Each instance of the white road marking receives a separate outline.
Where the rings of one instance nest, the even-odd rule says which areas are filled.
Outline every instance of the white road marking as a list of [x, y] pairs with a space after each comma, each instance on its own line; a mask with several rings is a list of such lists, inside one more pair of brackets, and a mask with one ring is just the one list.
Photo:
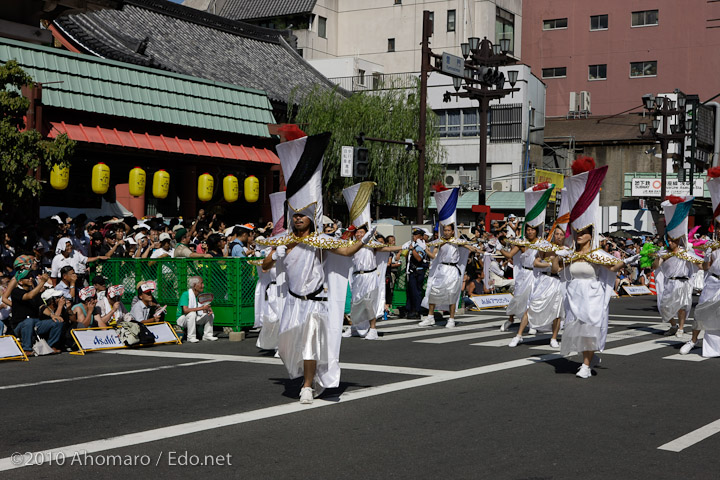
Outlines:
[[652, 319], [656, 320], [661, 323], [661, 316], [657, 315], [637, 315], [615, 314], [609, 314], [610, 319], [611, 318], [627, 318], [640, 319], [638, 318]]
[[[34, 459], [56, 459], [61, 452], [67, 458], [72, 458], [78, 451], [89, 454], [122, 448], [215, 429], [283, 415], [301, 412], [317, 408], [325, 407], [385, 394], [504, 370], [526, 366], [561, 358], [560, 354], [551, 354], [537, 357], [516, 360], [454, 372], [445, 372], [437, 375], [404, 381], [343, 393], [339, 399], [327, 400], [316, 400], [312, 405], [302, 405], [297, 402], [246, 412], [165, 427], [57, 448], [43, 450], [43, 456], [31, 455]], [[14, 457], [0, 458], [0, 471], [12, 470], [26, 466], [24, 461], [21, 466], [13, 463]]]
[[674, 440], [658, 447], [657, 449], [675, 452], [679, 452], [707, 438], [720, 432], [720, 419], [713, 422]]
[[[495, 347], [507, 347], [512, 337], [484, 342], [469, 344], [472, 346]], [[549, 334], [540, 334], [542, 335], [526, 336], [523, 337], [523, 342], [526, 343], [549, 340], [552, 336]], [[523, 346], [523, 343], [519, 344]]]
[[[428, 328], [435, 329], [444, 328], [446, 319], [441, 322], [439, 322], [433, 327], [421, 327], [418, 325], [419, 321], [414, 321], [410, 324], [394, 326], [395, 327], [384, 328], [382, 324], [378, 325], [378, 331], [384, 333], [404, 332], [405, 331], [416, 330], [427, 331]], [[457, 321], [458, 325], [456, 328], [470, 325], [479, 325], [479, 318], [474, 320], [467, 320]], [[500, 326], [504, 321], [496, 321], [494, 322], [489, 322], [480, 324], [484, 326]], [[481, 319], [484, 321], [487, 319]]]
[[220, 360], [211, 359], [196, 362], [162, 366], [135, 370], [114, 372], [109, 373], [66, 378], [50, 380], [38, 382], [18, 384], [12, 385], [0, 386], [0, 390], [7, 390], [21, 388], [51, 384], [61, 383], [92, 379], [106, 377], [125, 375], [151, 372], [182, 367], [186, 367], [219, 362]]
[[468, 333], [448, 336], [443, 336], [435, 338], [420, 340], [415, 340], [414, 343], [442, 344], [488, 337], [499, 336], [501, 335], [506, 336], [508, 332], [501, 332], [496, 329], [492, 330], [472, 333]]
[[682, 355], [680, 354], [676, 354], [664, 357], [662, 359], [673, 360], [685, 361], [692, 362], [699, 362], [704, 361], [710, 359], [702, 356], [697, 351], [693, 354], [691, 350], [691, 354]]
[[428, 336], [439, 335], [446, 335], [460, 332], [464, 332], [499, 326], [504, 321], [497, 321], [495, 322], [490, 322], [478, 325], [477, 324], [469, 325], [459, 325], [452, 329], [448, 329], [443, 326], [429, 327], [419, 331], [389, 335], [380, 338], [385, 341]]
[[676, 337], [669, 337], [663, 339], [653, 340], [617, 347], [605, 350], [604, 353], [614, 355], [628, 356], [646, 352], [671, 346], [686, 343], [681, 340], [672, 340]]
[[[659, 330], [646, 327], [638, 329], [628, 329], [616, 332], [612, 332], [607, 335], [606, 343], [634, 338], [660, 332]], [[548, 345], [542, 345], [529, 348], [532, 350], [551, 351], [556, 351], [558, 350]]]

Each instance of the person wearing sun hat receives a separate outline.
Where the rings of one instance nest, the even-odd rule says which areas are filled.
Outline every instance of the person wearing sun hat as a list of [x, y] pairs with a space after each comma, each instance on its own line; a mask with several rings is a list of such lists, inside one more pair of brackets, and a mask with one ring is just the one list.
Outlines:
[[[529, 300], [534, 284], [533, 266], [537, 251], [534, 247], [539, 241], [545, 219], [545, 211], [554, 186], [545, 182], [529, 188], [525, 190], [525, 220], [522, 227], [522, 239], [508, 241], [512, 246], [510, 251], [503, 250], [499, 251], [506, 259], [512, 259], [515, 283], [512, 299], [505, 310], [509, 318], [503, 324], [499, 330], [506, 331], [513, 324], [516, 316], [520, 317], [523, 328], [527, 323], [526, 314]], [[518, 334], [511, 342], [510, 346], [513, 347], [522, 341], [522, 331], [518, 330]]]
[[705, 278], [705, 284], [695, 309], [691, 340], [681, 347], [680, 354], [687, 355], [697, 344], [700, 331], [704, 331], [702, 350], [702, 357], [720, 357], [720, 243], [717, 237], [717, 231], [720, 224], [720, 167], [713, 167], [708, 170], [707, 179], [707, 185], [711, 198], [713, 212], [712, 221], [714, 236], [712, 240], [704, 245], [706, 249], [705, 257], [702, 268], [706, 273]]
[[276, 148], [286, 182], [285, 221], [288, 228], [286, 234], [257, 242], [258, 245], [276, 247], [275, 252], [263, 260], [263, 269], [270, 269], [275, 262], [280, 262], [287, 276], [283, 289], [287, 294], [280, 320], [278, 339], [278, 352], [291, 378], [304, 378], [300, 393], [300, 404], [309, 404], [326, 388], [334, 388], [339, 385], [340, 375], [339, 355], [341, 340], [342, 322], [350, 261], [344, 257], [350, 257], [372, 238], [374, 230], [369, 231], [361, 241], [352, 243], [322, 234], [322, 158], [330, 140], [330, 133], [308, 136], [295, 125], [283, 125], [279, 130], [282, 141]]
[[561, 249], [553, 259], [551, 273], [561, 273], [561, 277], [566, 283], [565, 308], [565, 325], [561, 347], [561, 354], [566, 357], [575, 352], [582, 353], [582, 363], [576, 376], [584, 379], [591, 378], [593, 364], [600, 359], [594, 353], [604, 349], [607, 335], [609, 314], [609, 303], [613, 290], [616, 272], [626, 264], [599, 248], [600, 211], [599, 202], [599, 192], [608, 167], [595, 168], [595, 160], [589, 157], [580, 157], [572, 163], [573, 176], [565, 179], [566, 199], [571, 206], [566, 237], [573, 236], [574, 249]]
[[665, 240], [667, 248], [658, 251], [653, 267], [661, 272], [663, 277], [663, 285], [661, 297], [659, 301], [659, 309], [663, 323], [670, 322], [670, 327], [664, 335], [675, 335], [682, 338], [684, 331], [684, 325], [692, 307], [692, 294], [693, 286], [691, 280], [698, 270], [699, 265], [703, 264], [703, 259], [695, 254], [688, 246], [688, 217], [694, 198], [690, 196], [671, 196], [662, 202], [666, 224]]
[[434, 313], [436, 308], [440, 310], [448, 309], [450, 317], [445, 326], [447, 328], [454, 328], [456, 307], [459, 300], [468, 257], [471, 250], [480, 252], [467, 241], [458, 238], [456, 226], [456, 213], [459, 194], [459, 188], [448, 189], [439, 185], [436, 189], [434, 196], [438, 213], [441, 237], [427, 244], [427, 254], [431, 259], [426, 290], [422, 305], [428, 308], [428, 316], [420, 322], [419, 326], [427, 327], [435, 325]]

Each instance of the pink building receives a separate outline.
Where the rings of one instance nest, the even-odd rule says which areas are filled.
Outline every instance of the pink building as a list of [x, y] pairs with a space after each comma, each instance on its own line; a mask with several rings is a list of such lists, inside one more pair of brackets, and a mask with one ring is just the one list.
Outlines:
[[704, 0], [611, 0], [599, 1], [561, 0], [525, 0], [523, 4], [522, 39], [522, 61], [531, 67], [532, 72], [547, 84], [546, 116], [566, 116], [570, 110], [584, 110], [579, 94], [572, 108], [570, 104], [570, 92], [589, 92], [589, 109], [592, 115], [611, 115], [640, 107], [642, 95], [646, 93], [671, 92], [677, 88], [688, 94], [698, 94], [702, 102], [720, 93], [720, 2]]

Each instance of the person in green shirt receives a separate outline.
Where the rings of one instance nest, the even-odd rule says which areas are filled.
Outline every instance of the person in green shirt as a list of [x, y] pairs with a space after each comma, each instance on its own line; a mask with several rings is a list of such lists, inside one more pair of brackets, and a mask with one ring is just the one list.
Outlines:
[[218, 339], [213, 333], [213, 327], [214, 315], [209, 304], [199, 304], [197, 297], [202, 293], [204, 286], [203, 279], [198, 276], [188, 277], [188, 290], [182, 293], [179, 300], [177, 310], [177, 325], [187, 329], [186, 334], [186, 340], [191, 343], [197, 343], [196, 329], [198, 325], [204, 326], [203, 335], [202, 340], [213, 341]]

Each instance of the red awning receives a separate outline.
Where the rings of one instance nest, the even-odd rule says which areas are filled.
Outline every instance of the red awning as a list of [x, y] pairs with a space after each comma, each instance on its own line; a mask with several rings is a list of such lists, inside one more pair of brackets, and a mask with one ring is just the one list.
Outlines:
[[200, 141], [191, 139], [181, 139], [177, 137], [167, 137], [163, 135], [154, 135], [97, 127], [86, 127], [81, 124], [75, 125], [62, 122], [51, 122], [52, 127], [49, 137], [53, 138], [62, 133], [66, 133], [70, 139], [81, 142], [96, 143], [141, 149], [210, 157], [274, 164], [280, 164], [279, 159], [275, 153], [267, 149], [262, 148], [248, 147], [226, 143]]

